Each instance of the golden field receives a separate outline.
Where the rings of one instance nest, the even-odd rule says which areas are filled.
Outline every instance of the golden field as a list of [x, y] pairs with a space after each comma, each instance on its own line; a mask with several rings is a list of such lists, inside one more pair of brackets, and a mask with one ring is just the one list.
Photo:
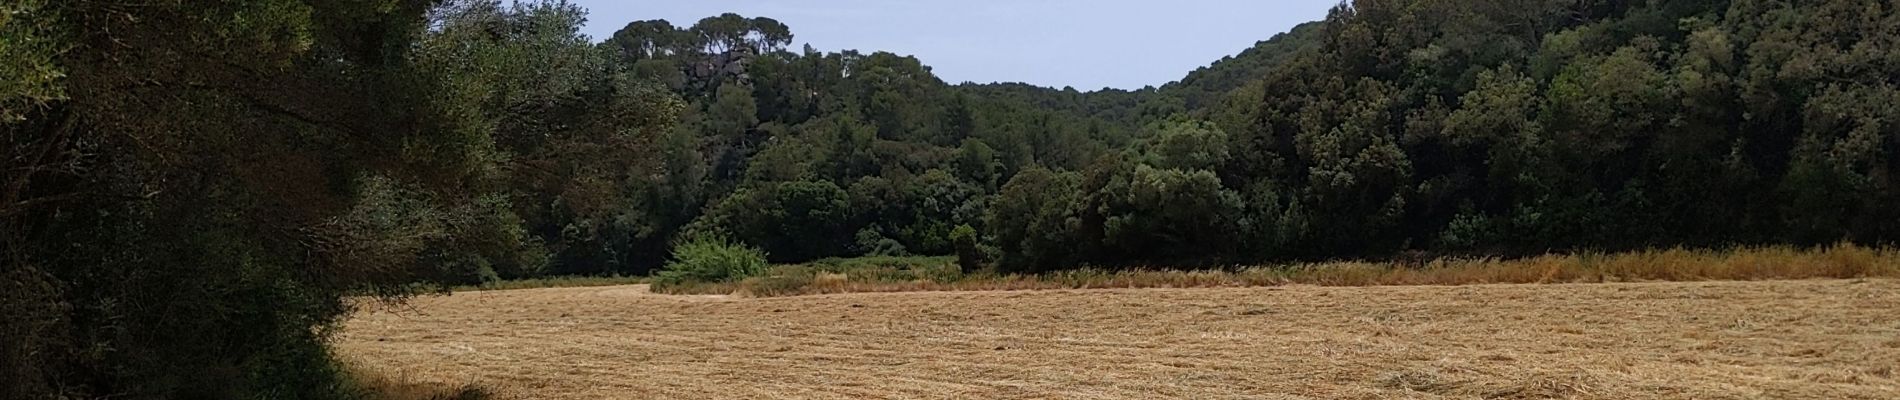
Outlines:
[[470, 292], [370, 308], [358, 314], [337, 337], [343, 359], [372, 372], [451, 387], [476, 384], [504, 398], [547, 399], [753, 398], [1452, 399], [1477, 398], [1900, 399], [1900, 281], [1885, 279], [1827, 279], [1794, 281], [1339, 287], [1296, 285], [1255, 288], [1135, 289], [845, 294], [773, 298], [656, 295], [644, 285]]

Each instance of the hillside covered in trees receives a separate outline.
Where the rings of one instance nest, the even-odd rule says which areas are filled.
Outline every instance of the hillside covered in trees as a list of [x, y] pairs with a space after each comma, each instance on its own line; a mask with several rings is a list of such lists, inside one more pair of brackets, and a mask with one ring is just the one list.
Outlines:
[[663, 21], [634, 22], [604, 44], [614, 61], [649, 80], [664, 82], [688, 105], [670, 135], [689, 136], [675, 142], [664, 187], [696, 195], [669, 199], [685, 206], [629, 208], [639, 216], [581, 231], [597, 233], [600, 260], [556, 256], [554, 268], [641, 272], [679, 234], [723, 233], [767, 250], [778, 262], [883, 253], [951, 254], [949, 231], [971, 225], [1004, 269], [1031, 271], [1079, 266], [1207, 266], [1325, 258], [1384, 257], [1401, 252], [1514, 255], [1568, 250], [1775, 243], [1886, 242], [1896, 236], [1892, 153], [1898, 148], [1894, 9], [1883, 2], [1840, 1], [1798, 6], [1768, 1], [1583, 2], [1360, 1], [1154, 90], [1077, 92], [1016, 84], [946, 85], [916, 59], [885, 53], [787, 51], [788, 29], [772, 21], [727, 15], [680, 28]]
[[1888, 1], [1361, 0], [1159, 88], [1084, 92], [1027, 85], [944, 83], [918, 58], [882, 52], [793, 50], [794, 28], [764, 16], [721, 15], [687, 24], [637, 20], [607, 39], [578, 34], [586, 10], [561, 2], [387, 0], [166, 2], [10, 0], [0, 4], [0, 129], [5, 139], [1, 192], [0, 397], [324, 398], [349, 394], [322, 343], [355, 294], [399, 298], [436, 285], [555, 275], [648, 274], [685, 238], [716, 236], [762, 248], [775, 263], [843, 256], [972, 253], [1006, 272], [1035, 272], [1078, 267], [1219, 267], [1304, 259], [1381, 258], [1409, 252], [1508, 256], [1558, 251], [1776, 243], [1888, 243], [1900, 236], [1900, 86], [1900, 7]]

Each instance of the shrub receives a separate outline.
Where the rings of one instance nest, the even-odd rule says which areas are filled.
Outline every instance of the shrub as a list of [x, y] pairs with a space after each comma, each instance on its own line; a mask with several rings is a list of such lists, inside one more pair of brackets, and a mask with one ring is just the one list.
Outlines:
[[1415, 262], [1332, 261], [1218, 270], [1071, 269], [1032, 274], [999, 274], [992, 270], [963, 274], [950, 257], [878, 257], [821, 260], [811, 264], [773, 267], [768, 273], [738, 282], [695, 284], [662, 289], [663, 294], [713, 294], [736, 293], [757, 297], [873, 292], [1135, 288], [1187, 288], [1273, 286], [1294, 284], [1332, 286], [1527, 284], [1650, 281], [1681, 281], [1840, 278], [1900, 278], [1900, 250], [1842, 244], [1830, 247], [1803, 249], [1786, 246], [1719, 250], [1666, 249], [1613, 253], [1550, 254], [1520, 259], [1478, 258], [1444, 258]]
[[818, 272], [810, 268], [801, 266], [782, 266], [773, 269], [769, 274], [745, 279], [739, 286], [738, 293], [751, 297], [772, 297], [796, 295], [806, 293], [817, 280]]
[[673, 250], [672, 258], [656, 276], [654, 283], [657, 287], [687, 283], [732, 282], [764, 273], [767, 267], [766, 254], [762, 250], [718, 236], [706, 236], [679, 243]]
[[857, 250], [866, 256], [883, 257], [901, 257], [909, 253], [905, 246], [896, 240], [887, 237], [872, 228], [866, 228], [857, 232], [855, 241]]
[[350, 366], [347, 372], [351, 379], [348, 383], [353, 393], [345, 398], [361, 400], [481, 400], [498, 397], [486, 387], [472, 384], [452, 384], [422, 381], [403, 373], [387, 373]]
[[1081, 175], [1073, 172], [1058, 173], [1043, 169], [1029, 169], [1017, 174], [1001, 189], [987, 215], [987, 225], [1002, 255], [998, 260], [998, 267], [1007, 272], [1037, 272], [1054, 269], [1073, 264], [1078, 255], [1077, 246], [1086, 242], [1076, 234], [1073, 228], [1078, 206], [1076, 202], [1080, 196]]
[[717, 230], [731, 233], [732, 238], [766, 249], [774, 262], [794, 262], [826, 257], [845, 255], [853, 248], [853, 233], [848, 224], [853, 215], [848, 194], [834, 183], [827, 181], [810, 182], [800, 181], [742, 187], [726, 198], [711, 205], [691, 230], [703, 232]]
[[859, 270], [880, 268], [901, 269], [918, 269], [941, 266], [953, 263], [953, 258], [949, 257], [904, 256], [871, 256], [869, 257], [843, 258], [830, 258], [813, 261], [809, 264], [826, 272], [841, 273], [854, 273]]
[[956, 252], [957, 262], [962, 273], [972, 273], [979, 269], [983, 261], [977, 231], [969, 225], [959, 225], [950, 232], [949, 237]]

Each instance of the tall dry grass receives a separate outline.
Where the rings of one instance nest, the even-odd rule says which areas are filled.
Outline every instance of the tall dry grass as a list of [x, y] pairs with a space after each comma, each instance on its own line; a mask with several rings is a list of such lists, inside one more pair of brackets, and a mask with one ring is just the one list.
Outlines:
[[509, 280], [485, 283], [480, 285], [472, 285], [456, 286], [450, 289], [458, 292], [473, 291], [506, 290], [569, 287], [589, 287], [616, 286], [649, 283], [652, 279], [645, 277], [604, 276], [597, 277], [583, 276], [556, 276], [542, 278]]
[[779, 266], [764, 275], [738, 282], [687, 284], [657, 290], [669, 294], [734, 294], [759, 297], [870, 292], [1157, 288], [1248, 287], [1298, 284], [1328, 286], [1518, 284], [1655, 281], [1766, 280], [1833, 278], [1900, 278], [1900, 250], [1841, 244], [1808, 249], [1785, 246], [1755, 247], [1724, 250], [1665, 249], [1615, 253], [1554, 254], [1520, 259], [1479, 258], [1475, 259], [1444, 258], [1418, 264], [1375, 262], [1331, 262], [1202, 271], [1147, 270], [1115, 271], [1084, 269], [1033, 275], [961, 274], [954, 265], [893, 267]]
[[462, 384], [458, 385], [429, 382], [417, 379], [404, 372], [398, 373], [374, 372], [368, 369], [352, 367], [350, 371], [355, 393], [354, 397], [363, 400], [494, 400], [499, 397], [484, 387], [472, 384]]

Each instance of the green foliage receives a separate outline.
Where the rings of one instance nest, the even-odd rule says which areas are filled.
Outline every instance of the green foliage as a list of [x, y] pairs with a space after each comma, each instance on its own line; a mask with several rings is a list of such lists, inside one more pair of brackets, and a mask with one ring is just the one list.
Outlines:
[[1079, 198], [1079, 175], [1035, 169], [1017, 175], [1004, 185], [989, 212], [986, 222], [1003, 255], [998, 266], [1011, 271], [1035, 271], [1058, 268], [1078, 260], [1076, 230], [1072, 225]]
[[846, 192], [829, 181], [799, 181], [742, 188], [708, 209], [707, 213], [688, 231], [728, 233], [736, 240], [756, 244], [773, 255], [774, 262], [788, 262], [843, 255], [852, 248], [854, 231], [848, 229], [852, 216], [851, 205]]
[[0, 80], [0, 123], [15, 123], [25, 118], [28, 111], [65, 98], [65, 90], [61, 83], [64, 73], [55, 60], [62, 50], [53, 36], [57, 33], [53, 20], [44, 14], [52, 12], [42, 0], [16, 0], [0, 6], [0, 61], [0, 77], [7, 77]]
[[0, 194], [0, 244], [6, 246], [0, 312], [9, 322], [0, 334], [0, 398], [340, 398], [350, 394], [324, 345], [356, 295], [399, 301], [423, 288], [541, 275], [561, 255], [583, 254], [590, 244], [599, 249], [616, 190], [602, 190], [640, 160], [618, 152], [674, 120], [672, 95], [612, 75], [588, 41], [577, 33], [584, 12], [561, 2], [403, 1], [339, 2], [265, 1], [145, 4], [132, 11], [108, 2], [10, 2], [0, 8], [0, 70], [8, 77], [0, 87], [0, 139], [6, 173]]
[[818, 259], [807, 264], [811, 267], [821, 272], [844, 273], [871, 269], [920, 270], [940, 267], [951, 264], [953, 259], [949, 257], [931, 256], [871, 256], [867, 257], [835, 258]]
[[1203, 121], [1195, 122], [1167, 122], [1159, 133], [1147, 143], [1143, 152], [1145, 164], [1160, 168], [1182, 170], [1211, 170], [1226, 164], [1229, 160], [1228, 147], [1228, 136], [1212, 123]]
[[467, 285], [455, 286], [450, 289], [455, 292], [472, 291], [507, 290], [547, 288], [620, 286], [650, 283], [651, 277], [641, 276], [637, 277], [619, 276], [548, 276], [536, 278], [512, 279], [493, 282], [486, 282], [479, 285]]
[[954, 246], [958, 265], [962, 273], [972, 273], [981, 268], [985, 261], [984, 256], [980, 248], [980, 238], [977, 230], [969, 225], [959, 225], [950, 232], [949, 237]]
[[999, 179], [1004, 171], [1004, 166], [999, 157], [998, 152], [984, 141], [972, 138], [962, 141], [955, 154], [955, 170], [961, 180], [975, 184], [987, 190], [994, 190], [1003, 183]]
[[949, 254], [953, 251], [948, 235], [955, 221], [976, 221], [981, 219], [985, 201], [982, 189], [960, 180], [944, 170], [933, 169], [921, 175], [888, 179], [877, 177], [863, 179], [852, 186], [852, 201], [859, 218], [868, 222], [865, 233], [860, 233], [860, 253], [877, 255], [868, 251], [873, 248], [887, 248], [890, 246], [870, 246], [875, 242], [888, 239], [896, 244], [898, 249], [923, 254]]
[[765, 251], [721, 237], [710, 236], [696, 238], [682, 242], [674, 247], [668, 263], [655, 276], [654, 285], [665, 286], [693, 283], [709, 283], [732, 282], [764, 273], [767, 266]]
[[[1209, 124], [1173, 124], [1133, 157], [1106, 156], [1082, 173], [1052, 176], [1042, 171], [1025, 172], [1005, 186], [991, 210], [989, 222], [1004, 254], [1003, 266], [1010, 271], [1038, 271], [1060, 267], [1065, 263], [1085, 263], [1097, 265], [1137, 265], [1153, 263], [1204, 263], [1241, 257], [1235, 250], [1241, 242], [1244, 206], [1240, 193], [1226, 188], [1220, 178], [1210, 169], [1225, 159], [1225, 138]], [[975, 248], [965, 248], [962, 252], [973, 253]]]
[[1137, 165], [1131, 170], [1117, 171], [1109, 183], [1090, 195], [1094, 211], [1101, 214], [1102, 254], [1092, 257], [1102, 264], [1139, 263], [1191, 263], [1234, 256], [1241, 202], [1238, 193], [1223, 188], [1219, 179], [1211, 171], [1154, 168], [1147, 165]]
[[900, 243], [895, 240], [886, 237], [872, 229], [865, 229], [859, 231], [855, 236], [855, 247], [858, 252], [866, 256], [903, 256], [908, 254], [906, 248]]
[[[368, 294], [394, 299], [413, 294], [416, 282], [442, 282], [473, 264], [531, 266], [534, 258], [515, 253], [532, 243], [509, 234], [519, 227], [492, 212], [497, 206], [463, 183], [475, 178], [486, 154], [461, 125], [423, 101], [448, 84], [412, 62], [427, 4], [258, 1], [211, 4], [158, 3], [140, 6], [136, 15], [104, 2], [10, 2], [0, 13], [0, 53], [5, 55], [0, 125], [7, 173], [0, 198], [1, 275], [7, 276], [0, 368], [0, 398], [80, 398], [125, 396], [157, 398], [327, 398], [345, 395], [324, 341], [349, 308], [343, 296]], [[478, 244], [505, 243], [487, 253], [463, 253]]]
[[1205, 110], [1217, 112], [1239, 108], [1252, 108], [1253, 104], [1221, 104], [1221, 100], [1276, 68], [1286, 63], [1303, 51], [1310, 51], [1317, 43], [1316, 39], [1321, 31], [1320, 23], [1304, 23], [1267, 40], [1263, 40], [1233, 56], [1223, 58], [1206, 67], [1190, 72], [1180, 81], [1169, 83], [1162, 88], [1163, 92], [1182, 99], [1182, 107], [1186, 110]]
[[721, 86], [707, 112], [707, 135], [717, 140], [736, 140], [758, 124], [758, 108], [749, 86], [743, 83], [736, 83]]
[[[1054, 186], [1038, 173], [1022, 172], [1016, 192], [1006, 184], [990, 208], [992, 231], [1006, 267], [1202, 263], [1222, 259], [1258, 260], [1385, 255], [1408, 249], [1514, 254], [1562, 249], [1627, 249], [1653, 245], [1892, 240], [1896, 229], [1879, 203], [1895, 198], [1891, 175], [1870, 173], [1895, 148], [1888, 109], [1893, 102], [1891, 50], [1877, 44], [1893, 35], [1857, 30], [1899, 17], [1891, 8], [1859, 9], [1839, 4], [1790, 5], [1767, 2], [1680, 2], [1578, 6], [1550, 3], [1503, 5], [1477, 0], [1462, 2], [1349, 2], [1326, 18], [1193, 74], [1137, 107], [1151, 111], [1184, 107], [1184, 118], [1162, 119], [1155, 133], [1124, 148], [1129, 158], [1087, 166], [1042, 164], [1084, 172], [1075, 186]], [[1246, 252], [1201, 251], [1202, 260], [1186, 260], [1167, 252], [1183, 243], [1240, 243]], [[1179, 241], [1181, 232], [1233, 232]], [[1855, 23], [1829, 24], [1827, 18], [1856, 14]]]
[[[481, 144], [472, 145], [487, 163], [476, 177], [506, 203], [514, 229], [546, 248], [545, 271], [557, 274], [631, 273], [646, 272], [641, 262], [656, 263], [667, 239], [653, 236], [671, 233], [696, 215], [681, 210], [701, 207], [696, 182], [704, 172], [694, 137], [677, 135], [674, 122], [684, 105], [661, 87], [618, 72], [607, 56], [577, 31], [586, 14], [576, 5], [560, 2], [527, 2], [505, 5], [495, 0], [452, 1], [436, 10], [439, 28], [422, 37], [415, 60], [425, 72], [440, 78], [442, 95], [427, 100], [444, 110], [452, 125]], [[516, 278], [541, 272], [498, 267], [497, 277]], [[672, 151], [635, 156], [642, 147], [655, 141]]]

